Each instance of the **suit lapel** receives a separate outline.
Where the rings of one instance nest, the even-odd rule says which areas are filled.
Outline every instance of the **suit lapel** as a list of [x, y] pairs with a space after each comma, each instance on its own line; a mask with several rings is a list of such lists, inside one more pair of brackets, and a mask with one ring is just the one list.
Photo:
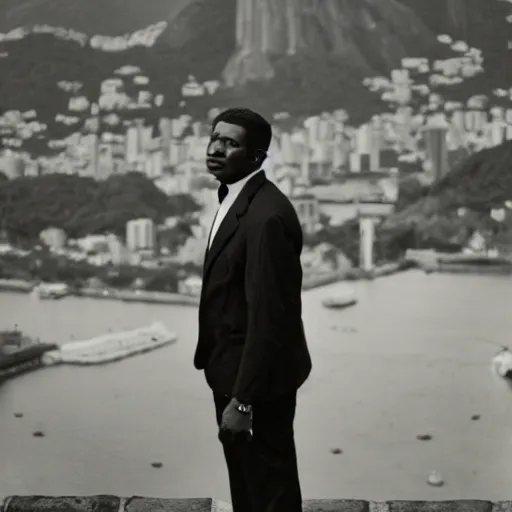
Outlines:
[[240, 219], [245, 213], [254, 196], [261, 187], [267, 180], [264, 172], [262, 171], [249, 180], [245, 185], [222, 221], [209, 249], [207, 248], [205, 256], [203, 272], [203, 281], [205, 281], [213, 264], [226, 245], [233, 236], [238, 228]]

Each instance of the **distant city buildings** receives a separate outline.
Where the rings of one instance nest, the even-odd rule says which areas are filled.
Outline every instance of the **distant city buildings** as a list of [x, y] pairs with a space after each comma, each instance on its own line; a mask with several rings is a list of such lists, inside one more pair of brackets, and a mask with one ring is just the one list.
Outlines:
[[154, 252], [156, 248], [156, 228], [154, 222], [150, 219], [136, 219], [128, 222], [126, 228], [126, 246], [130, 252]]
[[119, 238], [116, 235], [110, 234], [106, 236], [107, 238], [108, 249], [110, 254], [110, 260], [112, 264], [118, 266], [130, 263], [130, 254], [127, 248]]
[[6, 175], [8, 179], [13, 179], [21, 177], [24, 175], [25, 167], [25, 162], [21, 156], [15, 152], [11, 150], [6, 150], [0, 159], [0, 172], [2, 172]]
[[304, 233], [309, 234], [315, 233], [318, 229], [318, 225], [320, 221], [320, 212], [319, 203], [317, 197], [309, 191], [303, 182], [300, 181], [296, 184], [292, 185], [291, 191], [288, 196], [294, 207], [297, 213], [298, 218]]
[[433, 178], [437, 179], [443, 176], [448, 172], [449, 168], [447, 141], [447, 126], [439, 125], [427, 125], [423, 130], [423, 136], [425, 143], [426, 162], [428, 162]]
[[[425, 58], [404, 59], [401, 69], [393, 70], [390, 78], [378, 77], [364, 82], [374, 92], [382, 91], [381, 99], [394, 107], [394, 111], [377, 115], [359, 126], [350, 126], [347, 112], [340, 109], [294, 120], [287, 112], [275, 113], [273, 138], [265, 168], [267, 175], [290, 199], [296, 210], [304, 232], [310, 234], [318, 230], [324, 217], [332, 224], [340, 224], [353, 217], [379, 218], [390, 214], [397, 199], [397, 171], [407, 163], [414, 172], [423, 169], [430, 180], [439, 178], [448, 172], [456, 154], [467, 154], [512, 139], [512, 108], [498, 105], [489, 108], [487, 98], [479, 94], [465, 102], [445, 101], [430, 85], [449, 83], [457, 69], [471, 61], [471, 73], [477, 73], [481, 64], [479, 54], [469, 52], [464, 63], [454, 59], [429, 63]], [[74, 174], [104, 180], [112, 176], [133, 171], [142, 173], [167, 195], [190, 194], [201, 206], [200, 225], [195, 227], [193, 235], [173, 257], [200, 262], [213, 217], [218, 206], [215, 181], [207, 174], [204, 163], [211, 121], [219, 109], [212, 109], [205, 120], [194, 119], [185, 113], [174, 118], [163, 116], [147, 125], [143, 114], [123, 116], [120, 111], [134, 112], [164, 105], [164, 95], [150, 92], [148, 77], [136, 66], [123, 66], [101, 84], [99, 97], [93, 101], [85, 97], [78, 82], [61, 81], [56, 85], [71, 95], [67, 113], [56, 113], [56, 120], [72, 126], [85, 117], [85, 122], [66, 139], [49, 141], [49, 146], [60, 151], [56, 156], [38, 157], [22, 151], [15, 139], [6, 139], [12, 147], [0, 153], [0, 169], [9, 179], [52, 173]], [[126, 244], [112, 234], [97, 241], [102, 247], [94, 257], [120, 265], [144, 254], [157, 254], [157, 227], [151, 219], [136, 219], [126, 225]], [[19, 133], [30, 128], [37, 134], [47, 128], [37, 121], [37, 113], [10, 111], [2, 116], [2, 127], [19, 126]], [[186, 112], [186, 102], [198, 97], [213, 94], [220, 85], [217, 81], [198, 82], [194, 76], [189, 76], [182, 89], [183, 100], [180, 104]], [[52, 247], [62, 246], [62, 236], [51, 228], [40, 235], [44, 243]], [[429, 83], [415, 84], [412, 79], [419, 73], [426, 76], [431, 68], [435, 73]], [[127, 80], [138, 87], [137, 92], [130, 97], [123, 86]], [[422, 96], [421, 108], [413, 107], [412, 98]], [[371, 233], [368, 222], [363, 221], [362, 233]]]
[[61, 229], [51, 227], [46, 229], [40, 233], [40, 239], [46, 246], [52, 250], [59, 250], [64, 248], [66, 244], [67, 238], [65, 232]]
[[[369, 173], [387, 171], [398, 167], [399, 156], [416, 153], [418, 161], [427, 160], [426, 167], [434, 169], [435, 176], [447, 172], [450, 152], [463, 148], [470, 151], [499, 144], [512, 138], [512, 108], [498, 107], [485, 111], [475, 99], [466, 106], [452, 102], [443, 110], [443, 102], [439, 95], [431, 94], [429, 100], [432, 112], [415, 113], [405, 100], [407, 88], [414, 89], [407, 70], [395, 70], [389, 83], [402, 92], [393, 100], [397, 106], [395, 113], [376, 115], [368, 122], [356, 127], [350, 126], [345, 111], [326, 112], [290, 123], [284, 129], [277, 113], [269, 159], [267, 163], [269, 178], [275, 181], [277, 169], [284, 166], [296, 166], [305, 186], [319, 182], [328, 184], [336, 180], [336, 176], [348, 173]], [[76, 174], [102, 180], [113, 175], [136, 171], [161, 184], [166, 193], [193, 193], [198, 189], [196, 177], [205, 174], [204, 157], [208, 143], [209, 121], [199, 121], [186, 114], [173, 118], [162, 117], [153, 125], [146, 125], [143, 119], [123, 120], [111, 109], [138, 107], [152, 99], [146, 94], [134, 100], [127, 97], [125, 106], [121, 79], [112, 77], [101, 84], [101, 95], [97, 102], [91, 103], [84, 97], [78, 95], [70, 100], [69, 109], [89, 112], [82, 131], [77, 131], [66, 139], [50, 141], [52, 147], [63, 149], [56, 157], [33, 157], [16, 148], [6, 149], [0, 157], [0, 169], [9, 179], [51, 173]], [[184, 88], [189, 96], [207, 93], [205, 87], [191, 77]], [[35, 113], [29, 112], [18, 115], [14, 111], [8, 118], [11, 123], [28, 123]], [[147, 80], [143, 75], [135, 75], [133, 80]], [[444, 130], [439, 127], [439, 119], [443, 120]]]
[[199, 296], [201, 292], [202, 284], [202, 280], [200, 276], [195, 275], [191, 275], [186, 278], [182, 280], [178, 284], [178, 293], [185, 294], [183, 295]]

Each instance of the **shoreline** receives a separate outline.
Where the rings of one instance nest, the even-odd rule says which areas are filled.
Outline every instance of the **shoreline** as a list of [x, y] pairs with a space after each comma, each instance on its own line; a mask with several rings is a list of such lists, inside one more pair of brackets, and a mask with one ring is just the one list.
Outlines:
[[[61, 300], [68, 296], [82, 298], [88, 298], [100, 300], [114, 300], [126, 302], [175, 305], [186, 306], [199, 306], [199, 296], [177, 293], [141, 290], [99, 288], [81, 288], [75, 290], [71, 290], [66, 296], [54, 298], [44, 298], [40, 300]], [[336, 271], [314, 274], [304, 273], [302, 291], [307, 291], [329, 285], [337, 282], [350, 281], [369, 280], [395, 274], [413, 267], [413, 263], [405, 259], [400, 261], [386, 263], [376, 267], [371, 271], [364, 271], [358, 268], [352, 268], [341, 271]], [[31, 293], [36, 285], [36, 282], [11, 279], [0, 279], [0, 292]]]
[[29, 281], [25, 281], [16, 279], [0, 279], [0, 291], [15, 292], [25, 293], [29, 293], [34, 289], [35, 284]]
[[389, 276], [417, 267], [411, 262], [404, 259], [396, 262], [390, 262], [382, 264], [369, 271], [365, 271], [356, 267], [341, 271], [336, 271], [315, 275], [304, 276], [302, 288], [303, 292], [330, 285], [339, 282], [351, 282], [376, 279], [382, 277]]
[[[67, 297], [89, 298], [103, 300], [115, 300], [128, 302], [162, 304], [191, 306], [195, 306], [199, 304], [199, 297], [185, 294], [142, 290], [120, 290], [105, 288], [82, 288], [75, 290], [70, 290], [67, 294], [60, 297], [47, 297], [39, 298], [39, 300], [61, 300]], [[30, 294], [34, 289], [37, 283], [27, 281], [4, 279], [0, 279], [0, 292], [12, 292]]]
[[103, 289], [83, 288], [69, 294], [70, 296], [106, 300], [116, 300], [126, 302], [142, 303], [161, 304], [188, 306], [197, 306], [199, 303], [199, 296], [176, 293], [139, 290], [115, 290]]

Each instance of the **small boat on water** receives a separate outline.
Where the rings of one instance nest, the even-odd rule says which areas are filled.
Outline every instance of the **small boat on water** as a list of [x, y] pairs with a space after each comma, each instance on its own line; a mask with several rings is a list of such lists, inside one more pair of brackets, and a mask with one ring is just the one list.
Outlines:
[[33, 292], [37, 298], [42, 299], [51, 299], [56, 300], [65, 297], [70, 294], [70, 289], [68, 285], [64, 283], [41, 283], [35, 287], [34, 286]]
[[325, 298], [322, 302], [323, 306], [327, 308], [334, 309], [342, 309], [356, 305], [358, 301], [355, 293], [353, 289], [347, 288], [334, 294], [330, 296]]
[[512, 352], [508, 348], [504, 347], [502, 350], [495, 355], [492, 362], [495, 373], [501, 377], [505, 379], [512, 380]]

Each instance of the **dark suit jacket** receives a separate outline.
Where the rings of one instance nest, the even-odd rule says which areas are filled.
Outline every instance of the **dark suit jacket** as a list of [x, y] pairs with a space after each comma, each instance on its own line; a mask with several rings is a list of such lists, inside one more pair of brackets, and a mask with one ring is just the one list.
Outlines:
[[301, 315], [302, 271], [300, 257], [303, 242], [301, 226], [293, 206], [284, 194], [260, 172], [247, 182], [222, 222], [205, 259], [199, 313], [199, 336], [194, 362], [196, 368], [205, 370], [206, 379], [213, 391], [237, 398], [241, 402], [251, 404], [257, 401], [268, 401], [298, 389], [309, 376], [312, 365], [306, 342]]

